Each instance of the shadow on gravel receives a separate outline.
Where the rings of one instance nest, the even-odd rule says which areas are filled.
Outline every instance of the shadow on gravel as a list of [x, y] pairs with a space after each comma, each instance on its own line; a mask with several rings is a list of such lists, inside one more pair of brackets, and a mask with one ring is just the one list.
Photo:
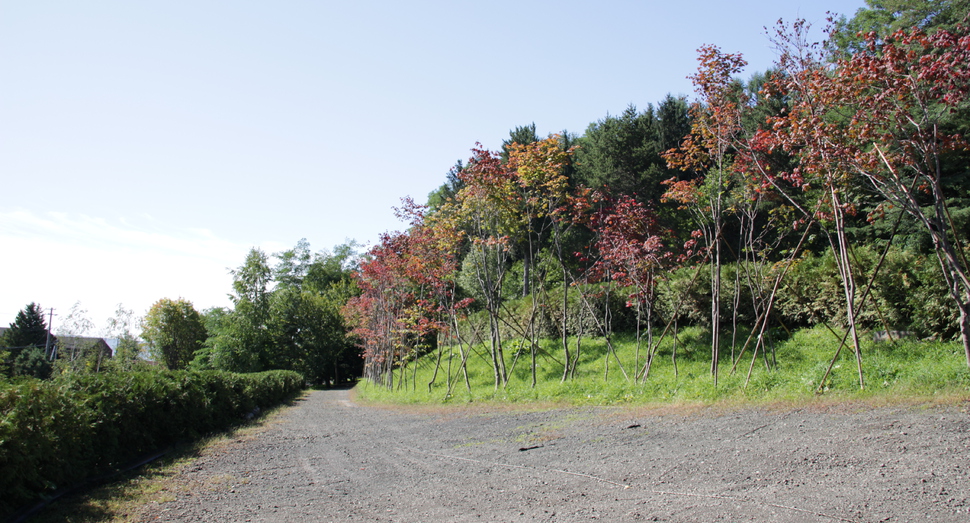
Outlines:
[[311, 388], [310, 390], [318, 390], [322, 391], [329, 390], [350, 390], [357, 386], [360, 381], [354, 381], [349, 383], [341, 384], [330, 386], [318, 385]]

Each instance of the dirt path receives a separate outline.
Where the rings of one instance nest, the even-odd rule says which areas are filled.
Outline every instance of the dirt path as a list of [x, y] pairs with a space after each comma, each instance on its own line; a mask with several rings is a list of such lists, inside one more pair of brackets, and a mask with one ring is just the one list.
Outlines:
[[280, 421], [254, 438], [240, 440], [201, 457], [180, 479], [177, 499], [148, 507], [145, 521], [258, 521], [262, 522], [345, 521], [431, 522], [436, 521], [734, 521], [970, 522], [970, 420], [964, 407], [822, 408], [780, 411], [748, 410], [670, 414], [614, 408], [569, 409], [539, 412], [473, 412], [417, 413], [359, 407], [350, 401], [347, 391], [318, 391], [284, 413]]

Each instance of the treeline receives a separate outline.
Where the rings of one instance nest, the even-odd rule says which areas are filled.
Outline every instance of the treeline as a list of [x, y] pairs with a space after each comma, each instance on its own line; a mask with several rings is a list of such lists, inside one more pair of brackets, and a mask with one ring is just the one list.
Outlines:
[[76, 375], [169, 369], [216, 370], [245, 373], [273, 370], [293, 370], [304, 376], [307, 384], [328, 386], [354, 381], [362, 371], [361, 351], [348, 335], [340, 309], [358, 291], [352, 277], [357, 261], [357, 245], [351, 241], [330, 251], [311, 252], [305, 239], [293, 248], [270, 256], [254, 247], [242, 265], [233, 271], [232, 308], [217, 307], [198, 312], [190, 300], [163, 298], [154, 303], [142, 319], [120, 305], [104, 330], [105, 337], [118, 340], [113, 352], [100, 337], [89, 336], [94, 326], [78, 302], [66, 316], [56, 336], [49, 336], [43, 309], [35, 303], [28, 304], [0, 337], [0, 378], [31, 377], [45, 379]]
[[[100, 336], [91, 336], [94, 325], [80, 303], [76, 302], [62, 320], [59, 328], [55, 332], [50, 329], [45, 318], [46, 312], [38, 303], [31, 303], [18, 313], [12, 323], [0, 333], [0, 383], [6, 378], [27, 376], [39, 379], [47, 379], [58, 376], [81, 373], [121, 372], [147, 368], [147, 363], [140, 358], [143, 348], [134, 331], [137, 327], [138, 320], [132, 311], [119, 304], [114, 316], [109, 318]], [[117, 341], [113, 349], [106, 343], [105, 338]]]
[[243, 373], [280, 369], [298, 371], [313, 385], [331, 385], [353, 381], [359, 376], [362, 365], [359, 348], [347, 336], [340, 310], [343, 304], [357, 292], [352, 277], [357, 261], [356, 245], [352, 242], [336, 247], [334, 252], [323, 251], [313, 254], [306, 240], [302, 240], [292, 249], [269, 256], [258, 248], [251, 249], [244, 263], [233, 271], [232, 308], [213, 308], [198, 314], [187, 300], [162, 299], [154, 304], [144, 319], [142, 336], [155, 360], [171, 369], [220, 370]]
[[864, 386], [860, 329], [913, 330], [923, 336], [962, 337], [970, 366], [970, 283], [966, 253], [970, 214], [966, 97], [970, 90], [970, 36], [966, 28], [967, 2], [907, 2], [888, 10], [875, 5], [829, 27], [827, 43], [810, 45], [806, 24], [779, 25], [773, 41], [782, 54], [773, 68], [744, 82], [736, 78], [746, 65], [744, 58], [712, 46], [701, 47], [693, 80], [699, 98], [692, 103], [671, 96], [641, 112], [633, 107], [592, 124], [579, 138], [566, 132], [540, 139], [534, 124], [514, 129], [499, 152], [476, 147], [471, 158], [456, 165], [425, 207], [408, 200], [397, 212], [411, 225], [406, 231], [385, 235], [360, 266], [357, 281], [361, 294], [350, 299], [344, 313], [365, 348], [365, 376], [390, 387], [407, 378], [407, 363], [437, 348], [458, 347], [461, 373], [475, 343], [485, 341], [497, 388], [507, 383], [506, 352], [509, 338], [516, 338], [514, 361], [529, 360], [535, 384], [543, 336], [558, 335], [563, 380], [574, 374], [584, 336], [602, 336], [609, 341], [621, 318], [643, 344], [643, 354], [628, 379], [646, 379], [661, 337], [673, 335], [681, 322], [706, 325], [710, 331], [711, 371], [715, 384], [727, 345], [734, 366], [741, 354], [767, 352], [768, 333], [813, 324], [827, 324], [856, 362], [860, 386]]

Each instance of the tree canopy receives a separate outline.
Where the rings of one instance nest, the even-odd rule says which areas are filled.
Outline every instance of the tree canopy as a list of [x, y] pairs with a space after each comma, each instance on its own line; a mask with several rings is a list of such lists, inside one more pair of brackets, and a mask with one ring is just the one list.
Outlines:
[[186, 368], [206, 339], [207, 333], [201, 317], [190, 301], [182, 298], [176, 300], [161, 298], [150, 308], [143, 321], [142, 337], [149, 345], [152, 356], [168, 368], [174, 370]]

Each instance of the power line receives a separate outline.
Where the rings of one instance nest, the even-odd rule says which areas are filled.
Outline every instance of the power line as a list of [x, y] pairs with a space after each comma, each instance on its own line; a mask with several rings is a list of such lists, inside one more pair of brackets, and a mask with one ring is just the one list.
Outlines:
[[35, 345], [31, 344], [33, 345], [22, 346], [18, 346], [0, 347], [0, 350], [16, 349], [37, 348], [41, 348], [41, 346], [39, 345]]

